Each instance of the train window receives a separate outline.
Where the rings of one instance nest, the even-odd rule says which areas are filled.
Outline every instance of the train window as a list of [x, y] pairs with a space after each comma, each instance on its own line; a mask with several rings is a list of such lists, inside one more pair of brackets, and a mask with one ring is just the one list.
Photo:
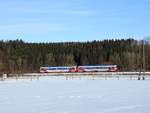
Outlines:
[[69, 68], [67, 68], [55, 68], [58, 70], [65, 70]]

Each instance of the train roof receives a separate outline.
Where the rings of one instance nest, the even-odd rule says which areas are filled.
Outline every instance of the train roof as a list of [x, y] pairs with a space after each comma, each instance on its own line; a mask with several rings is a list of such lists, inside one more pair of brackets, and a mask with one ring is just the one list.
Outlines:
[[[81, 67], [112, 67], [117, 65], [81, 65], [83, 66], [78, 66]], [[43, 66], [41, 67], [48, 68], [64, 68], [77, 67], [75, 66]]]
[[85, 66], [80, 66], [83, 67], [112, 67], [117, 65], [83, 65]]

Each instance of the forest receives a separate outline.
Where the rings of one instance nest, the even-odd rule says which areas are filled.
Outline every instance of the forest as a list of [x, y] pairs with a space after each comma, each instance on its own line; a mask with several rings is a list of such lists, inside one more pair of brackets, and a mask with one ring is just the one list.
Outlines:
[[[142, 41], [140, 41], [133, 39], [129, 38], [129, 39], [104, 40], [100, 41], [95, 40], [91, 41], [83, 42], [75, 42], [43, 43], [33, 43], [25, 42], [22, 40], [10, 40], [6, 41], [0, 40], [0, 73], [16, 73], [35, 72], [39, 72], [40, 65], [41, 66], [74, 66], [76, 65], [76, 61], [75, 56], [80, 55], [80, 61], [79, 65], [93, 65], [112, 64], [116, 64], [119, 69], [119, 71], [138, 71], [142, 69], [143, 67], [143, 59], [144, 57], [145, 66], [144, 66], [146, 70], [150, 70], [150, 47], [149, 43], [142, 43]], [[144, 55], [143, 53], [144, 50]]]

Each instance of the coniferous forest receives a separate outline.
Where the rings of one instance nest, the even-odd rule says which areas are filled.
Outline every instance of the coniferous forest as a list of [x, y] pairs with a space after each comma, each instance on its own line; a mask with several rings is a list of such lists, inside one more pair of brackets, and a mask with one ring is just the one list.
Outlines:
[[[0, 73], [14, 73], [35, 72], [39, 72], [40, 65], [41, 66], [45, 66], [43, 65], [52, 66], [71, 66], [76, 65], [76, 63], [74, 57], [76, 54], [80, 54], [80, 65], [90, 65], [111, 64], [115, 64], [119, 67], [119, 71], [138, 71], [142, 68], [143, 64], [142, 62], [143, 56], [143, 46], [141, 42], [133, 39], [120, 39], [118, 40], [105, 40], [101, 41], [81, 42], [71, 42], [49, 43], [28, 43], [21, 40], [18, 40], [0, 41]], [[145, 59], [145, 68], [146, 70], [150, 70], [150, 46], [148, 43], [144, 43]]]

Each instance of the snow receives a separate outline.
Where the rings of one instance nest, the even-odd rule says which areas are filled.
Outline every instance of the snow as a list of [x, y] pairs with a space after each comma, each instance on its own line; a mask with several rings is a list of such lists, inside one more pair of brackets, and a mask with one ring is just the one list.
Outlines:
[[133, 80], [106, 80], [94, 79], [96, 80], [90, 79], [67, 79], [64, 77], [58, 76], [60, 77], [41, 77], [38, 79], [9, 79], [4, 81], [0, 81], [0, 113], [150, 113], [150, 89], [149, 91], [150, 85], [150, 81], [148, 80], [143, 81]]

